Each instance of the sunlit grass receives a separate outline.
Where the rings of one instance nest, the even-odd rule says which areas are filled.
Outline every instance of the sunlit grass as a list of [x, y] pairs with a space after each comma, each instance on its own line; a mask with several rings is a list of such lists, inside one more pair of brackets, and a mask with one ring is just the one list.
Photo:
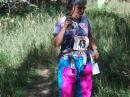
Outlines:
[[[52, 44], [52, 36], [51, 34], [53, 30], [53, 25], [55, 21], [55, 20], [48, 15], [46, 14], [42, 14], [42, 13], [34, 16], [31, 14], [27, 15], [27, 16], [22, 18], [18, 16], [14, 17], [15, 18], [7, 17], [2, 17], [0, 23], [1, 28], [0, 31], [0, 36], [1, 40], [0, 45], [0, 70], [1, 74], [0, 81], [0, 94], [2, 97], [6, 97], [10, 95], [11, 97], [15, 97], [15, 92], [16, 94], [21, 93], [16, 91], [17, 89], [17, 82], [19, 85], [19, 80], [24, 80], [22, 81], [26, 80], [22, 78], [22, 75], [20, 78], [22, 79], [18, 79], [17, 76], [18, 76], [20, 72], [21, 74], [23, 71], [23, 77], [25, 72], [30, 72], [25, 70], [19, 71], [19, 68], [21, 68], [22, 64], [30, 66], [32, 64], [32, 66], [34, 66], [33, 64], [37, 64], [35, 62], [36, 59], [32, 60], [32, 62], [30, 63], [24, 63], [25, 59], [28, 55], [31, 50], [32, 52], [32, 57], [33, 55], [33, 49], [41, 50], [37, 52], [39, 57], [41, 56], [41, 60], [44, 56], [49, 56], [56, 52], [50, 52], [53, 47]], [[5, 86], [6, 84], [11, 85], [10, 87], [6, 86], [8, 87], [7, 92]], [[10, 71], [7, 73], [8, 69]], [[16, 86], [13, 85], [16, 83]], [[47, 20], [44, 19], [47, 18]], [[14, 80], [12, 79], [13, 77], [14, 79]], [[9, 81], [10, 79], [11, 81], [11, 82]], [[35, 59], [35, 54], [34, 57]]]

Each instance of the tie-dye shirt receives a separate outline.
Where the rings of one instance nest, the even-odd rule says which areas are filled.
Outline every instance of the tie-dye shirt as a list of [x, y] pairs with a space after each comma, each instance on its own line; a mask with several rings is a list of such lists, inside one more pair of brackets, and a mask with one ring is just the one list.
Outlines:
[[[74, 38], [73, 38], [75, 35], [80, 36], [88, 36], [88, 32], [89, 34], [91, 32], [91, 28], [87, 17], [86, 16], [82, 16], [80, 22], [79, 22], [75, 20], [72, 21], [72, 23], [71, 27], [70, 27], [65, 31], [64, 38], [61, 44], [61, 51], [66, 49], [73, 48], [74, 40]], [[66, 19], [65, 15], [64, 17], [61, 18], [56, 22], [53, 34], [54, 37], [60, 32], [64, 24], [64, 22]]]

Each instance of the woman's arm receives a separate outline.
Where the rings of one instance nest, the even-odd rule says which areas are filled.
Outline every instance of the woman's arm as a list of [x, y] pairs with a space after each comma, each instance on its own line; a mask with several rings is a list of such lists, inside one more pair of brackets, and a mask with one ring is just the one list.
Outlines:
[[64, 35], [66, 28], [64, 27], [63, 26], [61, 30], [58, 34], [58, 36], [57, 34], [54, 38], [54, 45], [57, 47], [59, 47], [61, 44], [63, 40]]
[[90, 34], [89, 32], [88, 37], [90, 41], [90, 42], [89, 48], [92, 48], [93, 52], [92, 57], [93, 55], [94, 59], [98, 59], [99, 58], [99, 54], [97, 48], [96, 43], [94, 39], [94, 37], [93, 39], [91, 32]]
[[89, 41], [90, 39], [90, 43], [89, 47], [93, 49], [96, 49], [97, 48], [96, 43], [93, 37], [92, 36], [91, 31], [88, 35]]
[[72, 24], [72, 17], [68, 16], [65, 21], [63, 27], [62, 27], [60, 32], [54, 37], [54, 45], [57, 47], [59, 47], [61, 44], [63, 40], [64, 36], [64, 34], [68, 26]]

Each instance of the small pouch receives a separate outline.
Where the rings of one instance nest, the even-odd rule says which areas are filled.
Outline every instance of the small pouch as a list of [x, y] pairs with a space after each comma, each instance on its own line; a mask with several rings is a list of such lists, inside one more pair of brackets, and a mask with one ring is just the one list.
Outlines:
[[93, 63], [92, 66], [92, 74], [95, 75], [99, 74], [100, 72], [99, 68], [98, 63]]

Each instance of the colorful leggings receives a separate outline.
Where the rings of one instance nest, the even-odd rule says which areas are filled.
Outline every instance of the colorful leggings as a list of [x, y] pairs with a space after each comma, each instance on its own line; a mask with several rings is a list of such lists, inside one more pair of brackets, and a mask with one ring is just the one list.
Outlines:
[[59, 93], [59, 97], [91, 97], [92, 85], [92, 71], [91, 60], [87, 60], [87, 63], [83, 65], [83, 56], [74, 56], [75, 69], [73, 69], [71, 68], [71, 64], [69, 60], [69, 59], [63, 57], [65, 56], [62, 56], [59, 61], [58, 68], [58, 83]]

